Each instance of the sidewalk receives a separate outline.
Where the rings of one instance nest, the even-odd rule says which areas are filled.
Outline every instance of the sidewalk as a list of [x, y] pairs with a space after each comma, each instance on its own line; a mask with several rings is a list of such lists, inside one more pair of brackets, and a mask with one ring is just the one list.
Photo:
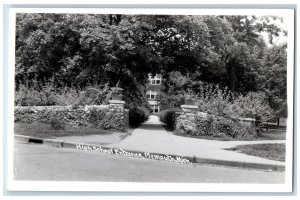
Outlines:
[[234, 147], [240, 145], [252, 144], [267, 143], [285, 143], [285, 140], [275, 140], [253, 141], [221, 141], [200, 139], [177, 136], [167, 131], [163, 128], [163, 124], [159, 121], [158, 117], [151, 115], [149, 120], [133, 131], [131, 136], [120, 142], [108, 145], [110, 147], [116, 147], [123, 148], [129, 150], [136, 150], [148, 152], [158, 153], [173, 154], [185, 156], [193, 156], [204, 159], [211, 159], [225, 161], [232, 161], [248, 163], [266, 164], [275, 165], [283, 165], [284, 167], [284, 162], [270, 160], [254, 156], [252, 156], [232, 151], [224, 150], [225, 149]]
[[58, 137], [53, 140], [46, 140], [44, 143], [56, 144], [58, 146], [73, 148], [78, 144], [101, 145], [102, 147], [113, 148], [121, 148], [128, 151], [151, 153], [174, 155], [181, 156], [192, 157], [196, 158], [195, 162], [203, 164], [212, 164], [229, 166], [260, 169], [277, 170], [284, 170], [285, 166], [285, 162], [276, 161], [231, 151], [224, 149], [232, 148], [239, 145], [270, 143], [285, 143], [285, 140], [274, 140], [252, 141], [221, 141], [201, 139], [178, 136], [165, 130], [162, 123], [157, 116], [151, 115], [149, 119], [138, 128], [134, 130], [129, 136], [124, 139], [121, 138], [125, 136], [115, 133], [111, 135], [100, 135], [78, 136]]

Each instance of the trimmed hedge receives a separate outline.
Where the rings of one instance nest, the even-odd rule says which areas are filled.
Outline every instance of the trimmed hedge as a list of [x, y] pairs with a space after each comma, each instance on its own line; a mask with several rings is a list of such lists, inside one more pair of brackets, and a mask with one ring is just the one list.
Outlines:
[[173, 109], [167, 109], [160, 112], [159, 115], [160, 120], [166, 124], [168, 128], [174, 130], [176, 125], [176, 115], [177, 109], [171, 108]]
[[129, 125], [132, 126], [137, 126], [147, 120], [150, 114], [150, 112], [147, 108], [141, 107], [135, 107], [137, 108], [130, 109], [129, 112]]

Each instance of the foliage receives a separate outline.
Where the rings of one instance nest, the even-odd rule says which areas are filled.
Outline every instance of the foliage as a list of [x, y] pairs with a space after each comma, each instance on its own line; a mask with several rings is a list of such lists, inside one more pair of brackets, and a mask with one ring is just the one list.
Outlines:
[[[107, 95], [98, 95], [104, 91], [98, 87], [107, 84], [105, 89], [114, 87], [118, 83], [123, 90], [122, 94], [129, 108], [140, 106], [146, 106], [145, 90], [148, 74], [161, 73], [166, 80], [164, 92], [161, 99], [166, 99], [162, 104], [163, 109], [175, 107], [182, 104], [184, 93], [189, 87], [195, 95], [199, 93], [199, 87], [205, 83], [216, 85], [224, 90], [228, 90], [233, 94], [244, 94], [261, 91], [266, 93], [269, 102], [278, 117], [287, 115], [286, 110], [286, 45], [274, 45], [274, 38], [287, 33], [274, 22], [282, 19], [271, 16], [240, 16], [149, 15], [79, 14], [18, 13], [16, 23], [16, 70], [15, 77], [17, 94], [16, 105], [28, 105], [34, 104], [52, 105], [56, 104], [57, 91], [65, 88], [72, 88], [72, 96], [87, 97], [81, 102], [99, 104], [107, 101]], [[43, 87], [53, 78], [55, 93], [51, 90], [44, 94], [41, 89], [34, 88], [37, 82]], [[71, 99], [65, 92], [58, 100], [62, 103], [64, 98]], [[266, 42], [261, 33], [267, 33], [269, 38]], [[26, 85], [29, 92], [22, 91], [22, 85]], [[223, 101], [215, 102], [221, 108]], [[222, 111], [217, 109], [213, 111], [223, 115]], [[80, 93], [91, 87], [86, 94]], [[174, 81], [173, 74], [180, 80]], [[80, 91], [75, 95], [74, 90]]]
[[50, 106], [54, 105], [63, 106], [72, 105], [76, 106], [83, 105], [93, 105], [108, 104], [111, 94], [107, 84], [103, 86], [99, 86], [89, 87], [85, 89], [80, 90], [73, 87], [62, 87], [58, 88], [52, 80], [43, 85], [36, 83], [31, 86], [31, 87], [20, 84], [18, 89], [15, 92], [15, 105], [20, 106]]
[[274, 45], [270, 48], [265, 51], [265, 55], [262, 61], [262, 66], [259, 70], [261, 75], [260, 74], [259, 80], [260, 90], [264, 91], [266, 94], [271, 107], [272, 107], [275, 112], [274, 113], [276, 117], [287, 117], [287, 58], [287, 50], [286, 52], [287, 43], [279, 45]]
[[199, 86], [199, 93], [197, 94], [196, 105], [198, 105], [201, 112], [209, 113], [214, 115], [221, 116], [230, 117], [232, 113], [231, 112], [228, 105], [231, 103], [230, 100], [232, 96], [231, 92], [226, 88], [222, 89], [217, 85], [208, 84], [204, 84]]
[[166, 124], [169, 129], [173, 130], [175, 129], [176, 121], [175, 122], [176, 118], [176, 112], [179, 110], [172, 108], [174, 109], [168, 109], [160, 111], [159, 116], [160, 120]]
[[142, 123], [148, 119], [150, 112], [147, 108], [141, 107], [135, 107], [137, 108], [130, 109], [129, 112], [129, 124], [132, 126], [136, 126]]
[[105, 86], [100, 86], [90, 87], [86, 88], [86, 89], [79, 98], [75, 104], [76, 105], [95, 105], [108, 104], [109, 101], [111, 97], [111, 93], [109, 89], [108, 84], [103, 85]]
[[266, 121], [270, 119], [273, 114], [273, 110], [271, 108], [267, 97], [264, 92], [249, 92], [244, 95], [242, 94], [234, 94], [226, 87], [222, 87], [217, 84], [211, 84], [199, 81], [192, 81], [191, 78], [183, 75], [179, 72], [171, 72], [170, 77], [167, 81], [164, 91], [161, 95], [160, 99], [161, 105], [163, 109], [174, 108], [179, 107], [184, 104], [184, 95], [188, 92], [191, 97], [196, 101], [195, 104], [199, 106], [199, 111], [211, 114], [217, 116], [228, 118], [237, 119], [245, 117], [253, 117], [258, 120]]
[[235, 98], [234, 102], [230, 107], [232, 111], [236, 116], [243, 117], [252, 117], [260, 121], [267, 121], [271, 119], [273, 115], [273, 111], [270, 107], [268, 103], [267, 98], [265, 94], [261, 92], [249, 92], [247, 95], [243, 96], [244, 95], [239, 95], [239, 96]]

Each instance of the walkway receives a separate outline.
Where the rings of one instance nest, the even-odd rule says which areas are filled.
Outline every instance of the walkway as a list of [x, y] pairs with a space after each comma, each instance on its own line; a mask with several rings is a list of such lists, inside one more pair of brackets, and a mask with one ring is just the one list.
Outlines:
[[132, 150], [148, 152], [155, 153], [172, 154], [186, 156], [195, 156], [199, 158], [205, 159], [209, 159], [229, 161], [233, 161], [249, 163], [269, 164], [278, 165], [284, 165], [284, 162], [275, 161], [262, 158], [239, 153], [233, 151], [223, 150], [226, 148], [230, 148], [234, 147], [238, 145], [253, 144], [264, 143], [285, 143], [285, 140], [275, 140], [253, 141], [223, 141], [209, 140], [177, 136], [165, 130], [162, 123], [157, 116], [151, 115], [148, 121], [144, 123], [138, 128], [133, 131], [131, 136], [130, 136], [118, 143], [107, 145], [109, 147], [122, 148], [128, 150]]

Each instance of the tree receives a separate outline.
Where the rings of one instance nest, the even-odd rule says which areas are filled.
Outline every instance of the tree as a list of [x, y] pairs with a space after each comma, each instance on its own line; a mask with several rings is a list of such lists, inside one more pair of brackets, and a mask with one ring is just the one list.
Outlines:
[[[252, 16], [193, 16], [171, 15], [120, 15], [110, 14], [106, 15], [94, 14], [17, 14], [16, 54], [16, 85], [25, 84], [31, 87], [37, 82], [45, 85], [49, 80], [53, 80], [58, 88], [66, 86], [82, 89], [92, 86], [108, 84], [109, 89], [119, 83], [123, 90], [126, 102], [130, 102], [131, 106], [146, 104], [145, 87], [149, 73], [154, 74], [161, 73], [165, 81], [165, 94], [173, 96], [183, 94], [185, 90], [190, 89], [196, 95], [199, 91], [199, 87], [204, 83], [218, 84], [220, 88], [228, 87], [231, 92], [238, 94], [246, 94], [251, 91], [262, 91], [266, 92], [274, 109], [279, 110], [286, 95], [280, 81], [273, 80], [268, 71], [277, 73], [285, 67], [283, 50], [279, 52], [278, 59], [271, 56], [278, 50], [272, 50], [268, 48], [260, 33], [265, 32], [269, 34], [269, 43], [272, 43], [272, 38], [281, 32], [279, 27], [271, 23], [275, 18], [271, 16], [259, 18]], [[173, 99], [177, 103], [182, 102], [182, 97]], [[179, 78], [184, 82], [176, 82], [172, 76]], [[285, 78], [284, 75], [279, 75], [281, 80]], [[276, 89], [271, 85], [277, 85]]]
[[264, 91], [267, 95], [271, 106], [275, 111], [275, 115], [279, 126], [279, 118], [283, 117], [287, 117], [287, 50], [286, 52], [287, 45], [286, 43], [279, 45], [274, 45], [265, 51], [265, 55], [263, 59], [263, 64], [260, 70], [260, 80], [261, 86], [260, 90]]

